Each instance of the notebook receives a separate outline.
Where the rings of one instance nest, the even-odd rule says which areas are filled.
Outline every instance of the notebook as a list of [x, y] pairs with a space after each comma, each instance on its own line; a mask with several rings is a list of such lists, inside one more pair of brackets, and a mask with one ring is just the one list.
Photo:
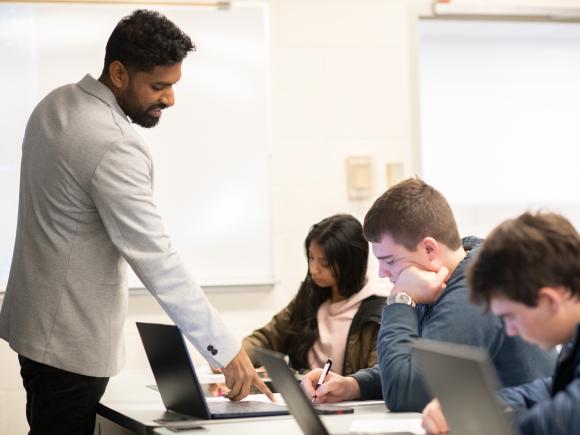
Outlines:
[[482, 349], [468, 346], [434, 341], [425, 339], [419, 339], [413, 345], [413, 350], [416, 356], [417, 365], [434, 397], [438, 398], [450, 429], [454, 433], [476, 435], [515, 435], [512, 429], [496, 395], [499, 385], [495, 370], [492, 366], [486, 351]]
[[168, 325], [137, 322], [137, 327], [160, 394], [164, 405], [167, 410], [201, 419], [222, 419], [282, 415], [287, 415], [288, 411], [284, 406], [263, 402], [254, 401], [222, 402], [208, 402], [205, 398], [181, 332], [175, 325]]
[[[256, 349], [259, 361], [266, 369], [273, 382], [275, 389], [280, 392], [290, 411], [304, 435], [330, 435], [320, 418], [318, 414], [330, 412], [336, 414], [353, 412], [353, 408], [345, 408], [341, 409], [333, 406], [317, 405], [313, 405], [310, 400], [304, 393], [292, 374], [283, 358], [282, 354], [262, 349]], [[392, 435], [413, 435], [409, 432], [401, 432], [387, 431]]]

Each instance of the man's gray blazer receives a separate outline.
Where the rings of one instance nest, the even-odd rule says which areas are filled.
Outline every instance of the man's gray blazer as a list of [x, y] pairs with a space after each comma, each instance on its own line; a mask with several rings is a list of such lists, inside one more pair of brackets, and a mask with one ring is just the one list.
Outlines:
[[90, 376], [107, 377], [116, 374], [122, 366], [124, 359], [122, 331], [127, 309], [127, 262], [169, 315], [205, 358], [214, 366], [226, 366], [240, 349], [240, 342], [233, 337], [184, 266], [169, 240], [152, 197], [153, 169], [151, 156], [143, 140], [131, 125], [109, 88], [88, 75], [79, 82], [55, 89], [37, 105], [28, 122], [23, 142], [17, 234], [9, 279], [0, 315], [0, 334], [16, 352], [32, 360], [65, 370]]

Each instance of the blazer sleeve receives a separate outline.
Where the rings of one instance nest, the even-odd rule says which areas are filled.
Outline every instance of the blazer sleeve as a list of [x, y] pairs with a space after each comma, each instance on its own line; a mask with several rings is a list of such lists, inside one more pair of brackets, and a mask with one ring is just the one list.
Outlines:
[[138, 141], [125, 138], [112, 146], [104, 155], [96, 168], [90, 183], [91, 195], [104, 226], [112, 242], [142, 282], [184, 334], [212, 366], [225, 367], [234, 357], [240, 348], [240, 344], [226, 327], [217, 312], [210, 304], [202, 290], [187, 270], [171, 243], [153, 198], [152, 165], [149, 153]]

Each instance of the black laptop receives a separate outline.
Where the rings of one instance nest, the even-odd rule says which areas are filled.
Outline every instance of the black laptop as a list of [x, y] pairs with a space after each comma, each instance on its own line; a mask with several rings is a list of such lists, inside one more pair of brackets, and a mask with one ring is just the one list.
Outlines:
[[513, 435], [513, 430], [500, 404], [496, 394], [499, 384], [495, 370], [492, 366], [486, 351], [476, 347], [440, 342], [424, 339], [419, 339], [412, 345], [417, 361], [417, 365], [434, 397], [438, 398], [450, 429], [452, 433], [476, 435]]
[[287, 409], [283, 406], [272, 403], [254, 401], [222, 402], [207, 402], [199, 382], [182, 334], [175, 325], [154, 324], [137, 322], [137, 327], [142, 341], [164, 405], [167, 410], [202, 419], [221, 419], [284, 415], [288, 414]]

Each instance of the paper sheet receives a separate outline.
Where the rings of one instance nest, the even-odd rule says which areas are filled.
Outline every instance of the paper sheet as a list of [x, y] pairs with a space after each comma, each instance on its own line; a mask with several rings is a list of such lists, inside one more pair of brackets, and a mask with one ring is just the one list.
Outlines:
[[421, 418], [406, 418], [404, 419], [390, 418], [374, 420], [356, 420], [352, 422], [349, 431], [352, 434], [385, 434], [399, 432], [410, 432], [414, 434], [425, 434], [424, 430], [421, 426]]

